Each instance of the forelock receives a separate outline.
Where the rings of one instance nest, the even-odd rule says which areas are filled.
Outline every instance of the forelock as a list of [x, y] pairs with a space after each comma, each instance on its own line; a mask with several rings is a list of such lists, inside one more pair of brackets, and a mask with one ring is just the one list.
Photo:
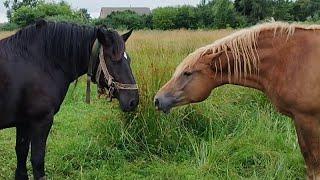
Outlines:
[[117, 60], [120, 60], [125, 51], [125, 44], [122, 38], [116, 31], [112, 30], [108, 30], [108, 38], [110, 38], [112, 42], [112, 53]]

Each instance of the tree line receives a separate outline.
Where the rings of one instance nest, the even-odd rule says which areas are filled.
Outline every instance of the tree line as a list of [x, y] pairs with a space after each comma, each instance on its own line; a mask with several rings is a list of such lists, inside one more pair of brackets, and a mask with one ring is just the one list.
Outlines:
[[163, 30], [178, 29], [203, 29], [238, 28], [249, 26], [257, 23], [266, 19], [274, 18], [275, 20], [290, 21], [299, 21], [320, 22], [320, 0], [233, 0], [201, 0], [196, 7], [190, 6], [164, 7], [154, 9], [150, 15], [140, 15], [132, 11], [114, 12], [103, 19], [92, 19], [86, 9], [73, 10], [70, 5], [64, 1], [57, 3], [50, 3], [40, 0], [7, 0], [3, 3], [7, 9], [7, 16], [10, 22], [0, 27], [3, 30], [9, 30], [23, 27], [39, 19], [46, 19], [56, 21], [61, 21], [74, 22], [79, 24], [102, 25], [117, 29], [126, 29], [130, 28], [141, 29], [159, 29]]

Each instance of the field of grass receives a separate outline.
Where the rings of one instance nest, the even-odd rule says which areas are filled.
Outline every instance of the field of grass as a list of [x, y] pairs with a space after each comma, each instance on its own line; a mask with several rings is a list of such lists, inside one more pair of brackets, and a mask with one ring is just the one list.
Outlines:
[[[244, 178], [255, 179], [305, 179], [305, 165], [297, 143], [297, 139], [292, 121], [288, 118], [277, 113], [263, 94], [255, 90], [230, 85], [221, 87], [213, 91], [211, 97], [203, 103], [184, 107], [173, 110], [172, 114], [165, 115], [156, 111], [153, 105], [153, 97], [158, 89], [169, 79], [175, 68], [187, 54], [202, 46], [231, 33], [228, 29], [218, 31], [136, 31], [129, 40], [127, 48], [132, 60], [133, 69], [140, 88], [141, 102], [137, 112], [128, 114], [121, 112], [116, 101], [109, 103], [105, 100], [95, 98], [90, 106], [85, 103], [85, 78], [81, 79], [76, 88], [71, 87], [59, 113], [55, 117], [54, 125], [49, 137], [47, 149], [46, 164], [46, 171], [49, 179], [240, 179]], [[0, 179], [13, 179], [16, 161], [15, 156], [15, 129], [0, 130]], [[10, 33], [1, 33], [0, 37], [4, 37]]]

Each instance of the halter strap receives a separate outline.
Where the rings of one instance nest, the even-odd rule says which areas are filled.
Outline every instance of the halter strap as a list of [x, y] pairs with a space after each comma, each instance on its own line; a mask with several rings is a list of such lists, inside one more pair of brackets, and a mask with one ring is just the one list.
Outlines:
[[[127, 84], [118, 82], [114, 80], [114, 79], [109, 72], [105, 61], [103, 55], [103, 50], [101, 47], [99, 57], [100, 63], [98, 67], [97, 73], [96, 76], [97, 79], [95, 80], [99, 80], [99, 79], [101, 72], [102, 71], [104, 75], [105, 79], [108, 84], [109, 87], [114, 85], [116, 89], [129, 90], [137, 90], [138, 88], [137, 84]], [[98, 69], [102, 68], [101, 69], [101, 70]]]
[[[99, 62], [97, 70], [95, 79], [97, 84], [99, 84], [100, 80], [101, 72], [103, 72], [105, 82], [107, 83], [108, 87], [110, 101], [112, 101], [113, 95], [115, 90], [137, 90], [138, 88], [137, 84], [126, 84], [115, 81], [111, 74], [109, 73], [103, 53], [103, 48], [100, 48], [99, 57]], [[90, 97], [91, 89], [90, 87], [91, 83], [91, 79], [93, 75], [93, 69], [94, 61], [96, 58], [95, 52], [98, 50], [100, 45], [98, 41], [96, 40], [93, 46], [92, 54], [89, 63], [88, 67], [87, 80], [87, 84], [86, 101], [89, 105], [90, 103]], [[105, 92], [104, 87], [103, 89], [102, 87], [101, 92]]]

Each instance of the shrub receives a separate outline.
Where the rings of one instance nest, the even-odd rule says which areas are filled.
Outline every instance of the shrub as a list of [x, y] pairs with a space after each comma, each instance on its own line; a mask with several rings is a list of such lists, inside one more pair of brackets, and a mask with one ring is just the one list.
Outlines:
[[151, 27], [149, 26], [153, 24], [150, 21], [150, 16], [148, 15], [140, 15], [132, 11], [131, 11], [127, 10], [129, 11], [117, 12], [113, 12], [105, 18], [103, 19], [97, 19], [93, 20], [91, 24], [96, 25], [104, 25], [111, 28], [118, 29], [128, 29], [132, 28], [137, 29], [143, 29], [147, 27]]
[[236, 12], [233, 5], [231, 1], [227, 0], [217, 0], [213, 7], [214, 25], [217, 28], [223, 28], [232, 27], [236, 27], [236, 22], [235, 18], [236, 16]]
[[17, 24], [13, 23], [7, 23], [0, 25], [0, 31], [12, 31], [18, 29], [19, 27]]
[[129, 29], [127, 28], [143, 29], [145, 26], [145, 21], [143, 17], [132, 11], [127, 10], [129, 11], [117, 12], [113, 12], [107, 17], [106, 21], [108, 26], [109, 26], [116, 29], [120, 28], [124, 29], [122, 28]]
[[58, 21], [69, 21], [79, 23], [81, 24], [89, 22], [88, 21], [87, 19], [82, 13], [73, 11], [69, 5], [63, 2], [57, 4], [55, 3], [40, 3], [35, 7], [26, 6], [22, 6], [18, 9], [12, 13], [12, 16], [11, 21], [21, 27], [25, 26], [34, 22], [35, 20], [40, 19], [48, 19]]
[[181, 29], [181, 28], [190, 29], [196, 29], [197, 27], [197, 20], [196, 15], [195, 8], [190, 6], [182, 6], [178, 8], [177, 9], [177, 14], [174, 21], [176, 26], [176, 28]]
[[33, 10], [34, 9], [29, 7], [23, 6], [22, 6], [13, 13], [11, 19], [12, 22], [20, 26], [25, 26], [35, 21], [35, 20], [40, 18], [44, 16], [37, 11]]
[[176, 19], [175, 19], [178, 14], [178, 12], [177, 8], [171, 7], [164, 7], [162, 8], [158, 8], [153, 11], [153, 15], [152, 19], [153, 23], [153, 27], [156, 29], [168, 30], [169, 29], [176, 29]]

